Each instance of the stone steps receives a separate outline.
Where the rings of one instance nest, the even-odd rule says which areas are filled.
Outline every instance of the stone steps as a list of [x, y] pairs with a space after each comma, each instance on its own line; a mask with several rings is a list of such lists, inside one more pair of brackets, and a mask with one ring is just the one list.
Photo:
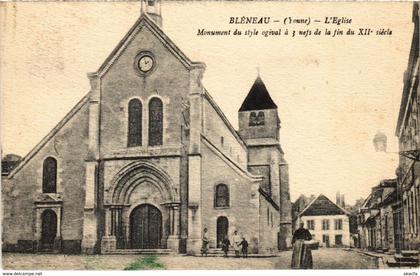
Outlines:
[[399, 254], [395, 254], [393, 258], [387, 260], [387, 264], [391, 267], [418, 267], [419, 265], [419, 253], [418, 251], [410, 250], [404, 250]]
[[394, 259], [390, 259], [388, 260], [387, 261], [387, 265], [391, 267], [418, 267], [418, 262], [406, 261], [398, 261]]
[[395, 260], [400, 261], [414, 261], [412, 262], [418, 261], [418, 256], [404, 256], [401, 254], [395, 254], [394, 257]]
[[[209, 248], [207, 254], [208, 257], [224, 257], [224, 253], [221, 248]], [[275, 253], [259, 253], [261, 254], [248, 253], [248, 258], [262, 258], [271, 257], [275, 257], [278, 255]], [[236, 257], [235, 252], [232, 248], [230, 248], [227, 255], [229, 257]], [[242, 253], [241, 250], [239, 255], [242, 259]], [[195, 256], [201, 256], [201, 254], [195, 254]]]
[[103, 252], [102, 253], [102, 254], [107, 255], [167, 255], [176, 254], [170, 249], [116, 249], [114, 250], [110, 250]]
[[420, 253], [420, 251], [414, 250], [402, 250], [401, 252], [401, 256], [402, 255], [406, 257], [415, 256], [418, 258]]

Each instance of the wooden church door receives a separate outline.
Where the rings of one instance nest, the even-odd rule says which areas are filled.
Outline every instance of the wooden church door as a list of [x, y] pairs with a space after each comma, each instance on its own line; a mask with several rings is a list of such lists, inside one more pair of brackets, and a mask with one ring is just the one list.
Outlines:
[[137, 207], [131, 212], [130, 217], [130, 234], [131, 248], [146, 249], [160, 248], [160, 243], [162, 236], [162, 215], [159, 209], [151, 205], [147, 204], [144, 204]]
[[56, 237], [57, 233], [57, 217], [54, 211], [50, 210], [46, 210], [42, 213], [41, 224], [41, 245], [42, 249], [52, 249], [54, 244], [54, 241]]
[[225, 236], [228, 235], [228, 224], [229, 226], [228, 220], [226, 217], [222, 216], [217, 219], [217, 247], [219, 248], [221, 247], [221, 243]]

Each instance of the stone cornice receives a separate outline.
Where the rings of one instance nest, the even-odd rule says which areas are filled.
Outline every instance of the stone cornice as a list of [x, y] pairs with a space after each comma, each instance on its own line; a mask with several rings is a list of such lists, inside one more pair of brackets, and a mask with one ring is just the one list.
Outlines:
[[103, 154], [100, 158], [104, 160], [117, 159], [125, 159], [147, 157], [177, 157], [181, 156], [181, 148], [178, 146], [174, 146], [170, 147], [137, 147], [127, 148], [115, 151], [109, 154]]

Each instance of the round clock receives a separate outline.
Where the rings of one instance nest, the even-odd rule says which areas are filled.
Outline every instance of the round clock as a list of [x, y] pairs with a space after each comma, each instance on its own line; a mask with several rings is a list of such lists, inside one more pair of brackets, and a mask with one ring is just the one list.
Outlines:
[[143, 55], [145, 56], [140, 57], [138, 61], [138, 67], [141, 72], [145, 73], [149, 71], [153, 68], [154, 62], [153, 58], [152, 57], [148, 55]]

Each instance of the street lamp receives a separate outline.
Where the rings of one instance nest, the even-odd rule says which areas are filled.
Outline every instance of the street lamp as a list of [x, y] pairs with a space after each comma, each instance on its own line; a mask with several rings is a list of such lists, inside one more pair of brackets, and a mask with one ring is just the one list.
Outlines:
[[383, 133], [379, 131], [378, 131], [376, 135], [374, 136], [373, 143], [376, 151], [379, 152], [381, 151], [386, 152], [387, 146], [387, 136]]
[[420, 161], [420, 152], [418, 149], [414, 150], [403, 151], [393, 152], [388, 152], [387, 149], [387, 136], [383, 133], [379, 131], [378, 131], [373, 140], [374, 147], [377, 152], [381, 152], [398, 154], [406, 158], [416, 161]]

